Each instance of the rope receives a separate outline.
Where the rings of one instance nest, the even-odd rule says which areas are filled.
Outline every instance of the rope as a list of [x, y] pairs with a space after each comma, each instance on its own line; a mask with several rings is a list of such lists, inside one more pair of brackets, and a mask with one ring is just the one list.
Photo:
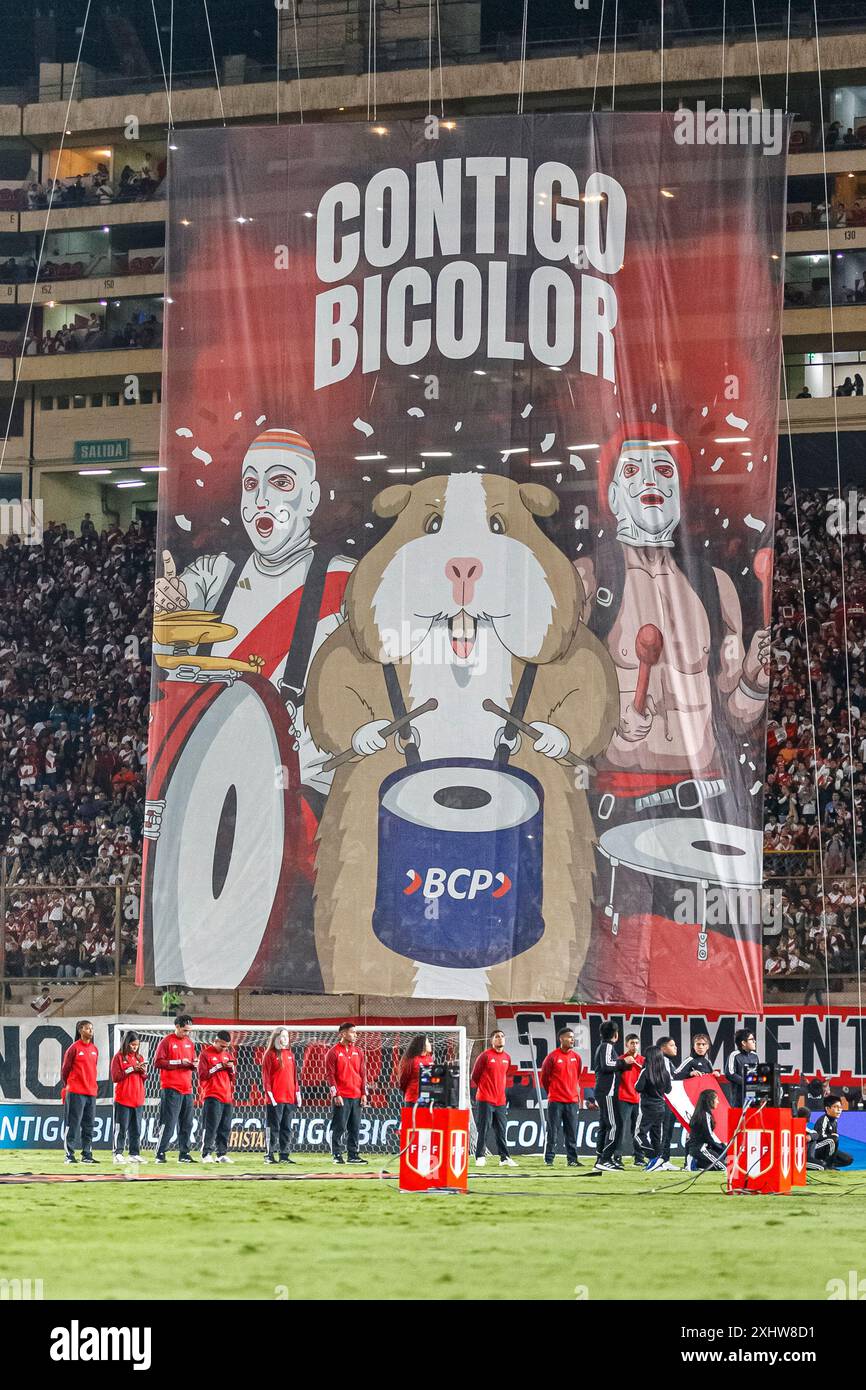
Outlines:
[[4, 466], [20, 381], [24, 357], [28, 341], [40, 272], [46, 243], [66, 137], [68, 132], [71, 107], [75, 94], [81, 58], [92, 1], [88, 0], [81, 29], [81, 36], [76, 57], [61, 137], [54, 166], [54, 171], [42, 235], [24, 329], [21, 351], [16, 359], [16, 367], [9, 409], [0, 457], [0, 472]]
[[752, 0], [752, 9], [755, 40], [756, 62], [761, 108], [763, 110], [764, 104], [760, 58], [755, 0]]
[[597, 50], [594, 79], [591, 111], [595, 113], [599, 73], [600, 57], [603, 29], [605, 4], [605, 0], [602, 0], [599, 25]]
[[304, 122], [304, 117], [303, 98], [301, 84], [301, 71], [298, 28], [297, 19], [297, 0], [293, 0], [293, 21], [298, 91], [299, 122], [302, 126]]
[[280, 78], [281, 40], [281, 6], [275, 4], [276, 18], [276, 64], [275, 87], [275, 122], [278, 126], [280, 122], [280, 94], [279, 90]]
[[726, 54], [726, 0], [722, 0], [722, 28], [721, 51], [721, 81], [720, 108], [724, 107], [725, 74]]
[[442, 61], [441, 34], [440, 0], [435, 0], [436, 10], [437, 45], [438, 65], [439, 88], [440, 96], [440, 114], [444, 119], [444, 85]]
[[787, 27], [786, 50], [785, 83], [784, 110], [788, 112], [789, 88], [790, 61], [791, 23], [791, 0], [788, 0], [787, 9]]
[[428, 118], [432, 113], [432, 80], [433, 66], [432, 47], [433, 37], [432, 33], [433, 27], [433, 0], [428, 0]]
[[618, 8], [619, 0], [615, 0], [614, 7], [613, 57], [611, 102], [611, 111], [615, 111], [616, 87], [617, 42], [618, 36]]
[[214, 46], [210, 21], [208, 6], [208, 0], [203, 0], [203, 4], [213, 65], [223, 127], [226, 127], [226, 120], [217, 63]]
[[[862, 975], [860, 953], [860, 940], [861, 936], [857, 812], [855, 797], [854, 781], [850, 670], [846, 589], [844, 527], [839, 527], [841, 586], [846, 686], [849, 781], [855, 888], [855, 912], [857, 947], [858, 1016], [862, 1016]], [[832, 259], [830, 235], [829, 197], [823, 98], [823, 86], [817, 0], [813, 0], [813, 10], [822, 148], [823, 181], [827, 214], [825, 219], [828, 269], [830, 338], [831, 362], [835, 360], [835, 332], [832, 279]], [[838, 405], [838, 400], [833, 389], [835, 459], [836, 463], [837, 496], [842, 497]], [[831, 389], [833, 378], [831, 367]]]
[[159, 55], [166, 93], [168, 114], [168, 129], [170, 133], [173, 127], [173, 119], [171, 105], [171, 90], [167, 74], [162, 45], [158, 20], [156, 10], [155, 0], [151, 0], [152, 9]]
[[524, 106], [525, 71], [527, 47], [528, 13], [528, 0], [524, 0], [523, 10], [518, 91], [517, 114], [523, 114]]
[[376, 0], [369, 0], [368, 39], [367, 107], [367, 119], [371, 119], [371, 105], [373, 119], [377, 118], [377, 77], [376, 66], [377, 58], [376, 35]]
[[664, 40], [665, 32], [664, 28], [665, 14], [665, 0], [660, 0], [660, 111], [664, 112]]

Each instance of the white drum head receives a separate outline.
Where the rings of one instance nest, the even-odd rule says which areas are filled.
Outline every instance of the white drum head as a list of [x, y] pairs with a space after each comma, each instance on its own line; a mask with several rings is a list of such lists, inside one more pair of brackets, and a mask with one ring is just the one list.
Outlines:
[[446, 765], [419, 769], [393, 783], [382, 797], [382, 808], [401, 820], [420, 826], [448, 831], [474, 833], [495, 832], [523, 824], [539, 811], [539, 797], [531, 785], [501, 769], [496, 768], [451, 766]]
[[[180, 981], [191, 986], [233, 988], [240, 984], [254, 961], [273, 907], [283, 867], [285, 832], [285, 795], [277, 740], [268, 710], [251, 686], [239, 680], [221, 691], [193, 728], [179, 756], [168, 785], [154, 868], [153, 912], [174, 915], [180, 955]], [[169, 959], [155, 961], [157, 979], [175, 978]], [[160, 931], [154, 935], [158, 944], [173, 934]]]
[[600, 836], [599, 847], [603, 854], [612, 861], [643, 873], [676, 881], [709, 882], [723, 887], [760, 888], [762, 877], [762, 836], [757, 830], [698, 818], [678, 817], [632, 822], [613, 827]]

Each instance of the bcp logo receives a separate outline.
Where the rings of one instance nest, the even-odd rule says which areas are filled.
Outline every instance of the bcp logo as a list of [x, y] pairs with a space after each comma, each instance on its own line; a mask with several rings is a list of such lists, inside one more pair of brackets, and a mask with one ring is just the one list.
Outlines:
[[423, 878], [413, 869], [407, 870], [408, 885], [403, 889], [404, 895], [410, 896], [421, 890], [425, 900], [446, 896], [456, 900], [472, 900], [492, 888], [491, 898], [498, 899], [504, 897], [512, 888], [512, 880], [502, 871], [495, 873], [486, 869], [457, 868], [449, 872], [442, 868], [430, 867]]

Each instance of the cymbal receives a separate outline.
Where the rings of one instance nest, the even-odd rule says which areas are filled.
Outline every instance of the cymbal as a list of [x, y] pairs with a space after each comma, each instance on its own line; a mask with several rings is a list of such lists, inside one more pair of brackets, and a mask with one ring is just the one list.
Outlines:
[[161, 645], [182, 644], [187, 647], [229, 640], [237, 635], [237, 628], [222, 622], [219, 614], [194, 610], [173, 610], [166, 613], [155, 613], [153, 621], [153, 634], [155, 641]]

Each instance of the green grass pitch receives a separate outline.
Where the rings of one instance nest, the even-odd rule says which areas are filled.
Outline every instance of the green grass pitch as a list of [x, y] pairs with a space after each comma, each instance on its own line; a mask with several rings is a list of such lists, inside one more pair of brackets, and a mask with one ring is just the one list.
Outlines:
[[[148, 1298], [341, 1299], [554, 1300], [640, 1298], [825, 1300], [828, 1282], [862, 1269], [866, 1235], [866, 1174], [816, 1174], [798, 1196], [724, 1196], [719, 1175], [705, 1175], [685, 1191], [690, 1175], [626, 1173], [589, 1177], [589, 1166], [567, 1171], [561, 1158], [551, 1172], [537, 1157], [521, 1159], [518, 1170], [501, 1170], [493, 1158], [483, 1173], [471, 1171], [468, 1195], [399, 1193], [396, 1180], [223, 1182], [228, 1172], [339, 1172], [325, 1156], [301, 1156], [297, 1168], [265, 1169], [262, 1161], [238, 1157], [232, 1169], [205, 1168], [202, 1181], [0, 1185], [0, 1279], [42, 1279], [45, 1299], [124, 1300], [132, 1294]], [[57, 1151], [2, 1151], [0, 1173], [117, 1172], [104, 1152], [98, 1169], [68, 1169]], [[166, 1171], [183, 1172], [172, 1153]]]

